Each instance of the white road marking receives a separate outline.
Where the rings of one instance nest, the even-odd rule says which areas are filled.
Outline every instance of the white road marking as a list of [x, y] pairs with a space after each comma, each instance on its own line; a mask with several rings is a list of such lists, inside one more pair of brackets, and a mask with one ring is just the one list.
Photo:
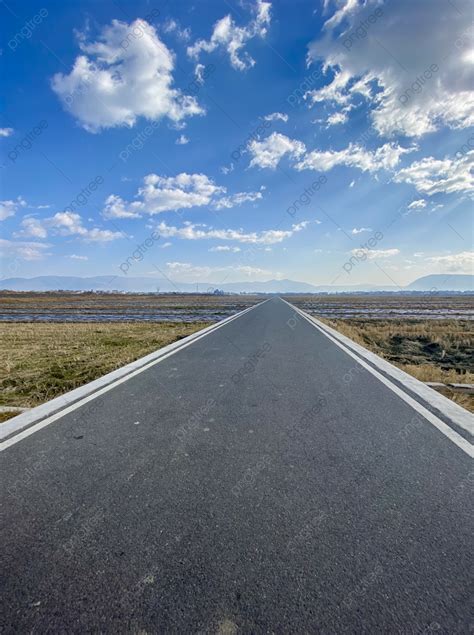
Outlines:
[[334, 343], [380, 381], [407, 403], [461, 449], [471, 457], [474, 457], [474, 446], [465, 439], [435, 415], [406, 393], [354, 353], [347, 347], [326, 331], [315, 323], [313, 319], [298, 308], [283, 300], [289, 306], [300, 314], [305, 320]]

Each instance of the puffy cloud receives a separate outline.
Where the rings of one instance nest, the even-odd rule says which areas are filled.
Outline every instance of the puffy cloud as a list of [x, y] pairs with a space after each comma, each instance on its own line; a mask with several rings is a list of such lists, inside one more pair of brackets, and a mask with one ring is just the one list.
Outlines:
[[336, 166], [346, 166], [360, 169], [361, 171], [376, 172], [382, 169], [388, 170], [396, 167], [399, 162], [402, 155], [413, 151], [417, 148], [404, 148], [394, 143], [387, 143], [373, 151], [366, 149], [359, 145], [350, 143], [347, 148], [339, 151], [330, 150], [324, 151], [314, 150], [305, 155], [295, 166], [297, 170], [310, 169], [321, 171], [327, 171]]
[[0, 239], [0, 247], [3, 257], [18, 258], [18, 259], [31, 261], [40, 260], [50, 254], [46, 251], [50, 246], [49, 244], [36, 242], [31, 242], [13, 241], [4, 239]]
[[327, 7], [337, 7], [325, 24], [325, 35], [309, 46], [308, 61], [322, 61], [324, 70], [333, 72], [333, 79], [323, 88], [308, 92], [307, 96], [312, 104], [320, 102], [350, 105], [356, 105], [361, 97], [368, 100], [373, 125], [379, 134], [388, 136], [397, 133], [418, 137], [444, 126], [455, 128], [464, 128], [474, 124], [474, 95], [472, 91], [474, 66], [472, 60], [473, 30], [466, 19], [471, 13], [471, 0], [456, 0], [456, 7], [444, 0], [431, 0], [428, 13], [424, 3], [414, 3], [410, 0], [403, 0], [393, 3], [371, 0], [360, 2], [352, 0], [325, 3]]
[[26, 207], [27, 205], [26, 201], [20, 196], [15, 200], [6, 200], [0, 201], [0, 221], [6, 220], [8, 218], [15, 215], [20, 207]]
[[88, 228], [84, 227], [82, 219], [79, 214], [71, 212], [58, 212], [54, 216], [41, 220], [32, 217], [24, 218], [21, 224], [22, 228], [16, 235], [26, 237], [46, 238], [49, 231], [62, 236], [77, 236], [88, 242], [108, 242], [123, 237], [123, 233], [95, 228]]
[[346, 112], [336, 112], [328, 116], [327, 121], [327, 126], [330, 127], [330, 126], [342, 124], [347, 122], [348, 118], [348, 116]]
[[203, 174], [193, 174], [181, 173], [173, 177], [164, 177], [154, 174], [147, 175], [144, 179], [143, 186], [137, 191], [137, 200], [129, 203], [116, 195], [110, 195], [106, 200], [103, 215], [107, 218], [131, 218], [138, 217], [144, 214], [157, 214], [163, 212], [206, 206], [210, 205], [216, 209], [229, 208], [237, 206], [249, 201], [254, 201], [262, 198], [262, 192], [240, 192], [225, 197], [227, 191], [225, 187], [216, 185], [212, 179]]
[[455, 254], [440, 256], [436, 256], [425, 258], [430, 262], [438, 264], [444, 271], [465, 272], [470, 274], [474, 274], [474, 251], [466, 251]]
[[287, 155], [296, 162], [293, 167], [297, 170], [311, 169], [318, 171], [328, 171], [335, 167], [340, 165], [357, 168], [363, 171], [376, 172], [382, 169], [388, 170], [395, 168], [398, 164], [402, 155], [412, 152], [418, 148], [414, 147], [404, 148], [395, 143], [387, 143], [375, 150], [369, 150], [358, 144], [351, 144], [342, 150], [315, 150], [308, 152], [303, 142], [288, 137], [282, 134], [274, 132], [268, 137], [261, 141], [251, 141], [248, 146], [249, 151], [252, 156], [249, 166], [274, 169], [282, 158]]
[[138, 201], [130, 203], [126, 202], [120, 197], [116, 195], [111, 195], [106, 199], [103, 214], [104, 218], [136, 218], [140, 217], [141, 208], [142, 204]]
[[116, 20], [104, 28], [96, 42], [87, 42], [84, 35], [80, 38], [79, 45], [83, 54], [76, 58], [72, 71], [68, 74], [57, 73], [52, 80], [52, 87], [64, 106], [80, 123], [87, 131], [96, 132], [104, 128], [120, 126], [133, 126], [139, 116], [154, 121], [167, 117], [177, 123], [186, 117], [203, 113], [194, 97], [184, 94], [173, 86], [174, 57], [170, 50], [160, 40], [154, 28], [144, 20], [138, 19], [130, 24]]
[[257, 0], [255, 7], [255, 17], [244, 27], [237, 26], [229, 14], [216, 22], [210, 40], [200, 39], [187, 49], [188, 56], [197, 60], [203, 51], [209, 53], [221, 48], [228, 53], [232, 67], [237, 70], [243, 71], [255, 66], [255, 61], [247, 51], [243, 50], [248, 41], [256, 37], [265, 38], [270, 20], [271, 3], [261, 0]]
[[269, 121], [276, 121], [281, 120], [279, 121], [287, 122], [289, 117], [286, 113], [274, 112], [263, 117], [264, 120]]
[[181, 173], [174, 177], [163, 177], [155, 174], [151, 174], [145, 177], [143, 187], [139, 189], [139, 194], [142, 198], [144, 210], [150, 214], [154, 214], [166, 211], [175, 210], [207, 205], [216, 194], [225, 192], [225, 188], [216, 185], [210, 178], [203, 174], [193, 174]]
[[409, 166], [400, 170], [394, 177], [394, 182], [404, 182], [414, 185], [417, 190], [429, 196], [438, 193], [459, 193], [468, 194], [474, 192], [474, 149], [459, 159], [447, 158], [440, 160], [429, 156], [413, 163]]
[[14, 234], [16, 236], [33, 237], [42, 239], [47, 237], [47, 230], [44, 226], [42, 222], [38, 219], [34, 217], [28, 217], [21, 220], [21, 225], [22, 229]]
[[275, 169], [282, 157], [288, 155], [293, 158], [301, 156], [306, 150], [305, 145], [300, 141], [294, 140], [282, 134], [274, 132], [268, 137], [261, 141], [254, 140], [249, 143], [248, 148], [252, 156], [250, 166], [256, 167]]
[[70, 259], [83, 261], [87, 261], [88, 259], [88, 257], [83, 255], [80, 255], [72, 254], [68, 256]]
[[65, 236], [76, 235], [89, 242], [108, 242], [125, 236], [122, 233], [117, 231], [104, 230], [97, 228], [88, 229], [83, 226], [81, 218], [79, 214], [71, 212], [58, 212], [52, 217], [46, 220], [47, 225], [61, 235]]
[[0, 137], [8, 137], [12, 135], [14, 131], [13, 128], [12, 128], [6, 127], [8, 128], [0, 128]]
[[169, 226], [165, 222], [161, 222], [156, 228], [162, 237], [167, 238], [175, 237], [187, 240], [193, 240], [214, 239], [238, 242], [252, 244], [262, 244], [267, 245], [281, 242], [306, 228], [310, 222], [304, 221], [293, 225], [290, 230], [266, 230], [259, 232], [245, 232], [240, 229], [236, 230], [232, 229], [216, 229], [202, 225], [198, 225], [187, 222], [181, 227]]

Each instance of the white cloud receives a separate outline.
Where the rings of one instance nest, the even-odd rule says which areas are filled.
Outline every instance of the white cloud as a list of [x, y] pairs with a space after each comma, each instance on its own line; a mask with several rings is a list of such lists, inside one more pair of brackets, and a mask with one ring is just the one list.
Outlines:
[[336, 112], [328, 116], [327, 121], [327, 126], [330, 127], [330, 126], [342, 124], [347, 122], [348, 118], [348, 116], [346, 112]]
[[172, 53], [159, 38], [154, 28], [145, 21], [138, 19], [130, 24], [116, 20], [102, 30], [97, 41], [88, 43], [84, 35], [79, 38], [79, 45], [83, 54], [76, 58], [72, 71], [67, 75], [60, 73], [54, 75], [51, 84], [63, 105], [80, 123], [87, 131], [96, 132], [104, 128], [120, 126], [133, 126], [139, 116], [156, 122], [166, 116], [174, 122], [180, 122], [186, 117], [204, 113], [194, 98], [172, 87], [173, 81], [174, 57]]
[[27, 205], [26, 201], [20, 196], [15, 200], [6, 200], [0, 201], [0, 221], [6, 220], [8, 218], [15, 215], [20, 207], [26, 207]]
[[366, 255], [367, 260], [372, 260], [380, 258], [389, 258], [399, 254], [400, 250], [395, 248], [383, 250], [378, 250], [366, 248], [360, 248], [351, 250], [351, 254], [356, 256], [361, 257], [361, 253]]
[[139, 201], [129, 203], [125, 201], [120, 197], [116, 195], [111, 195], [106, 199], [103, 214], [104, 218], [139, 218], [142, 205]]
[[337, 166], [344, 166], [357, 168], [363, 171], [376, 172], [382, 169], [388, 170], [396, 167], [399, 162], [402, 155], [412, 152], [417, 148], [413, 147], [409, 148], [404, 148], [394, 143], [387, 143], [373, 151], [365, 149], [364, 147], [351, 143], [348, 147], [340, 151], [328, 150], [326, 151], [314, 150], [305, 155], [295, 166], [297, 170], [310, 169], [318, 171], [328, 171]]
[[173, 19], [169, 19], [163, 26], [163, 31], [166, 33], [175, 33], [178, 38], [183, 41], [188, 41], [191, 36], [191, 30], [188, 28], [182, 28], [177, 21]]
[[241, 247], [233, 247], [226, 245], [220, 245], [211, 248], [207, 251], [212, 252], [228, 252], [237, 253], [241, 251]]
[[254, 140], [249, 143], [248, 148], [252, 156], [250, 166], [257, 166], [263, 168], [275, 169], [282, 157], [288, 155], [294, 158], [301, 156], [305, 151], [305, 145], [300, 141], [294, 140], [282, 134], [274, 132], [268, 137], [262, 141], [258, 141]]
[[181, 173], [173, 177], [164, 177], [154, 174], [147, 175], [143, 181], [143, 185], [138, 191], [135, 202], [128, 202], [116, 195], [110, 195], [106, 200], [103, 215], [107, 218], [135, 218], [145, 214], [156, 214], [168, 211], [174, 211], [196, 207], [211, 206], [216, 209], [229, 208], [237, 206], [249, 201], [254, 201], [262, 198], [262, 192], [240, 192], [226, 196], [227, 188], [216, 185], [212, 179], [203, 174], [193, 174]]
[[[445, 0], [431, 0], [428, 13], [424, 3], [402, 0], [395, 3], [366, 0], [360, 3], [354, 0], [325, 3], [327, 7], [336, 5], [334, 13], [326, 22], [324, 36], [310, 45], [308, 61], [321, 60], [324, 68], [335, 73], [334, 77], [327, 85], [308, 94], [311, 103], [328, 102], [355, 106], [361, 97], [369, 101], [372, 124], [379, 134], [389, 136], [398, 133], [418, 137], [443, 127], [464, 128], [474, 124], [474, 95], [472, 91], [474, 66], [468, 52], [472, 50], [473, 32], [467, 20], [472, 8], [470, 0], [456, 0], [455, 5]], [[368, 16], [375, 16], [375, 21], [367, 22]]]
[[263, 196], [261, 190], [256, 192], [239, 192], [235, 194], [228, 196], [223, 197], [217, 200], [212, 206], [217, 210], [224, 209], [229, 209], [234, 207], [239, 206], [246, 202], [253, 202], [259, 199], [262, 199]]
[[44, 226], [42, 222], [38, 219], [34, 217], [28, 217], [21, 220], [21, 225], [22, 229], [14, 234], [16, 236], [31, 237], [38, 238], [42, 239], [47, 237], [47, 230]]
[[168, 248], [172, 246], [172, 243], [170, 242], [165, 242], [165, 243], [161, 245], [162, 250], [163, 249]]
[[185, 145], [189, 143], [190, 139], [183, 134], [182, 134], [176, 139], [175, 143], [178, 145]]
[[421, 209], [425, 208], [427, 203], [425, 199], [419, 199], [413, 201], [408, 205], [407, 209], [411, 210], [416, 209]]
[[221, 267], [215, 267], [196, 265], [185, 262], [174, 261], [166, 263], [167, 271], [170, 278], [179, 281], [186, 282], [194, 282], [198, 281], [205, 282], [216, 282], [216, 278], [224, 278], [227, 282], [232, 280], [237, 281], [243, 276], [254, 280], [268, 280], [269, 277], [274, 278], [281, 278], [280, 273], [246, 265], [237, 265]]
[[187, 49], [188, 56], [197, 60], [203, 51], [210, 53], [221, 47], [228, 53], [232, 67], [237, 70], [243, 71], [255, 66], [255, 61], [244, 48], [248, 41], [256, 37], [265, 38], [270, 20], [271, 3], [261, 0], [257, 0], [255, 7], [255, 17], [245, 27], [237, 27], [230, 14], [215, 23], [210, 40], [200, 39]]
[[360, 227], [362, 228], [354, 228], [351, 230], [351, 234], [354, 235], [361, 234], [359, 233], [369, 232], [373, 230], [370, 228]]
[[46, 224], [56, 232], [63, 236], [76, 235], [89, 242], [109, 242], [116, 239], [125, 237], [121, 232], [106, 230], [102, 230], [98, 228], [89, 229], [84, 227], [80, 215], [72, 212], [58, 212], [52, 217], [46, 220]]
[[474, 149], [459, 159], [446, 158], [442, 160], [426, 157], [399, 171], [394, 178], [394, 182], [404, 182], [413, 185], [418, 191], [430, 196], [436, 193], [462, 193], [466, 194], [474, 192]]
[[281, 120], [279, 121], [287, 122], [289, 117], [286, 113], [275, 112], [270, 114], [263, 117], [264, 120], [269, 121], [276, 121]]
[[26, 237], [46, 238], [50, 230], [55, 234], [63, 236], [77, 236], [88, 242], [109, 242], [116, 239], [125, 237], [122, 233], [96, 228], [88, 228], [84, 227], [82, 219], [79, 214], [71, 212], [58, 212], [54, 216], [41, 220], [31, 217], [26, 218], [21, 222], [22, 228], [16, 235]]
[[84, 261], [88, 261], [89, 258], [87, 256], [81, 255], [71, 254], [73, 255], [68, 256], [70, 259]]
[[31, 261], [40, 260], [46, 256], [51, 255], [46, 251], [51, 245], [45, 243], [33, 242], [12, 241], [4, 239], [0, 239], [0, 247], [3, 257], [17, 258], [23, 260]]
[[[337, 26], [347, 17], [352, 13], [354, 13], [359, 7], [358, 0], [344, 0], [338, 4], [342, 5], [333, 15], [333, 16], [325, 22], [324, 27], [326, 29], [333, 28]], [[329, 4], [326, 0], [325, 5]]]
[[474, 274], [474, 251], [466, 251], [455, 254], [440, 256], [435, 256], [426, 258], [427, 261], [437, 264], [445, 271], [454, 272], [464, 272], [470, 274]]
[[300, 141], [288, 137], [282, 134], [274, 132], [268, 137], [261, 141], [250, 141], [248, 148], [252, 156], [249, 166], [274, 169], [286, 154], [292, 159], [297, 161], [293, 167], [299, 171], [306, 169], [310, 169], [318, 171], [328, 171], [337, 166], [344, 166], [357, 168], [363, 171], [376, 172], [382, 169], [389, 170], [395, 168], [400, 161], [401, 156], [416, 150], [416, 146], [405, 148], [393, 142], [386, 143], [375, 150], [369, 150], [360, 145], [352, 143], [342, 150], [315, 150], [307, 152], [305, 145]]
[[206, 66], [200, 63], [197, 63], [195, 67], [194, 72], [196, 79], [199, 84], [203, 84], [204, 82], [204, 72], [206, 68]]
[[0, 137], [7, 137], [11, 136], [14, 132], [13, 128], [8, 128], [0, 128]]
[[225, 176], [226, 175], [230, 173], [234, 170], [234, 164], [232, 163], [228, 166], [223, 166], [220, 168], [221, 174], [222, 172]]
[[157, 229], [162, 237], [167, 238], [175, 237], [187, 240], [193, 240], [212, 239], [225, 240], [251, 244], [263, 244], [265, 245], [279, 243], [299, 232], [306, 228], [310, 222], [304, 221], [293, 225], [290, 230], [266, 230], [259, 232], [245, 232], [240, 229], [236, 230], [232, 229], [216, 229], [202, 225], [198, 225], [187, 222], [181, 227], [170, 226], [163, 222], [158, 225]]

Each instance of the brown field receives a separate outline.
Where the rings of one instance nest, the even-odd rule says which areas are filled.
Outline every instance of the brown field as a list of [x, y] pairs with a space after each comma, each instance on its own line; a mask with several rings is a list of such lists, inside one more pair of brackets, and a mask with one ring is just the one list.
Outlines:
[[367, 319], [448, 319], [474, 319], [474, 296], [466, 294], [459, 295], [433, 294], [404, 295], [396, 294], [373, 294], [305, 295], [287, 296], [288, 301], [311, 314], [332, 319], [362, 318]]
[[169, 321], [174, 322], [217, 321], [259, 302], [264, 298], [254, 295], [244, 295], [220, 296], [197, 294], [138, 294], [49, 292], [45, 293], [11, 292], [2, 291], [0, 295], [0, 321], [41, 321], [106, 322], [141, 321], [158, 322]]

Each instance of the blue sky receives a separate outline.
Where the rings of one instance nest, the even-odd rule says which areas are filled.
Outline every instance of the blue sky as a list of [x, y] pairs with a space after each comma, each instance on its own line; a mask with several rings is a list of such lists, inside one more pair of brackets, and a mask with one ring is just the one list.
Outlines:
[[166, 276], [177, 282], [215, 282], [288, 278], [319, 284], [406, 284], [423, 274], [472, 272], [472, 209], [474, 142], [473, 54], [470, 3], [464, 0], [400, 1], [359, 0], [276, 2], [149, 2], [145, 1], [41, 2], [1, 2], [3, 90], [0, 127], [1, 175], [2, 276], [71, 275]]

